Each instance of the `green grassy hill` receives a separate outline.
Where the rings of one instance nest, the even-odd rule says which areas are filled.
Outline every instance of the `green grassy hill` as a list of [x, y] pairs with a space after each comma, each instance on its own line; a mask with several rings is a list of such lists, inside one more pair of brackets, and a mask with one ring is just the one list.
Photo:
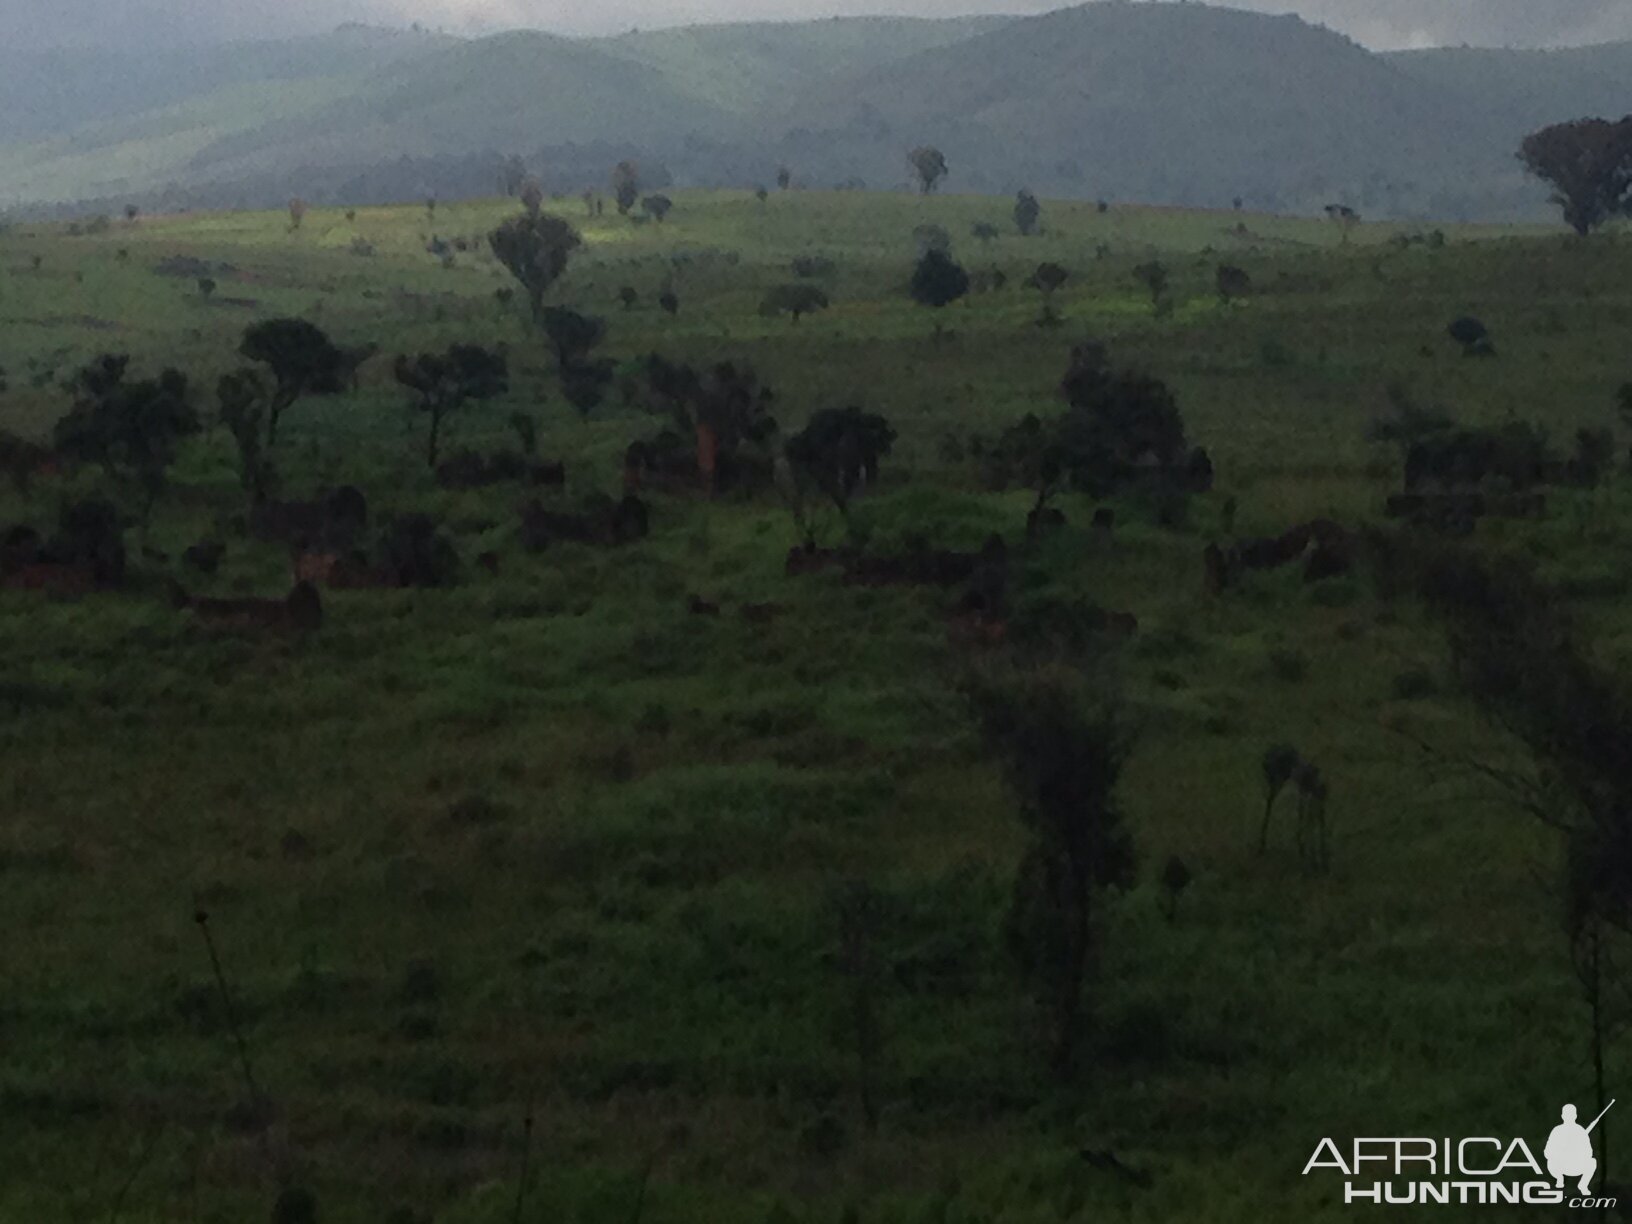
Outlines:
[[[1507, 228], [1362, 226], [1347, 239], [1322, 221], [1045, 201], [1043, 236], [975, 241], [971, 226], [1005, 219], [1007, 200], [956, 194], [679, 192], [663, 226], [598, 217], [551, 299], [605, 317], [616, 389], [586, 420], [565, 405], [549, 353], [484, 250], [432, 259], [424, 209], [313, 209], [295, 234], [281, 212], [147, 217], [91, 235], [26, 223], [0, 233], [0, 427], [42, 438], [69, 402], [59, 383], [100, 351], [127, 351], [143, 375], [174, 362], [193, 377], [208, 428], [185, 444], [149, 523], [128, 528], [128, 584], [79, 598], [0, 589], [0, 1220], [264, 1221], [290, 1186], [310, 1188], [325, 1224], [504, 1224], [513, 1219], [530, 1115], [526, 1218], [592, 1224], [1032, 1224], [1094, 1220], [1325, 1224], [1354, 1218], [1330, 1180], [1298, 1174], [1323, 1135], [1520, 1133], [1538, 1153], [1562, 1099], [1587, 1101], [1586, 1015], [1559, 923], [1557, 838], [1445, 759], [1514, 768], [1520, 757], [1458, 692], [1437, 625], [1381, 562], [1317, 583], [1293, 569], [1252, 575], [1221, 598], [1203, 589], [1202, 548], [1320, 518], [1375, 525], [1402, 476], [1398, 450], [1366, 439], [1392, 384], [1472, 425], [1538, 419], [1559, 444], [1613, 420], [1632, 296], [1627, 243]], [[1012, 549], [1012, 625], [1058, 628], [1042, 655], [1121, 688], [1139, 735], [1120, 797], [1139, 862], [1130, 886], [1104, 895], [1084, 1076], [1063, 1083], [1040, 1056], [1038, 1022], [1003, 934], [1024, 834], [1016, 802], [976, 733], [959, 683], [1011, 649], [960, 635], [956, 590], [859, 586], [783, 568], [798, 531], [779, 498], [650, 491], [652, 536], [618, 549], [558, 541], [537, 554], [522, 547], [519, 502], [620, 494], [624, 448], [660, 427], [641, 391], [642, 359], [653, 351], [687, 362], [748, 361], [771, 388], [784, 432], [821, 407], [854, 404], [887, 414], [900, 437], [850, 522], [821, 518], [823, 542], [972, 549], [998, 531]], [[282, 596], [291, 583], [288, 548], [247, 539], [232, 449], [210, 394], [248, 323], [293, 312], [345, 343], [380, 342], [356, 390], [292, 407], [274, 454], [287, 498], [354, 483], [367, 492], [373, 533], [397, 515], [432, 514], [462, 561], [457, 584], [436, 590], [325, 590], [323, 628], [308, 638], [209, 627], [173, 607], [170, 580], [213, 596]], [[970, 438], [1057, 408], [1069, 347], [1086, 334], [1169, 385], [1218, 482], [1175, 513], [1133, 492], [1114, 498], [1111, 536], [1088, 526], [1099, 502], [1065, 493], [1065, 526], [1027, 542], [1028, 491], [987, 489]], [[1552, 492], [1544, 518], [1482, 522], [1471, 545], [1534, 563], [1612, 661], [1628, 658], [1625, 476]], [[514, 449], [513, 413], [537, 422], [540, 454], [565, 461], [567, 488], [441, 489], [422, 460], [425, 425], [390, 374], [393, 356], [470, 341], [509, 346], [510, 391], [449, 418], [448, 448]], [[1260, 855], [1263, 749], [1295, 742], [1331, 779], [1332, 874], [1300, 870], [1287, 796]], [[841, 899], [873, 887], [878, 1128], [864, 1122]], [[1008, 279], [936, 314], [906, 298], [916, 225], [942, 224], [970, 269]], [[0, 485], [0, 525], [51, 527], [65, 500], [109, 494], [135, 519], [139, 494], [89, 469]], [[815, 253], [831, 308], [797, 323], [761, 315], [760, 298]], [[205, 909], [265, 1109], [253, 1109], [194, 909]], [[488, 199], [439, 207], [442, 235], [480, 236], [516, 206]], [[1045, 258], [1070, 270], [1049, 328], [1024, 274]], [[1444, 333], [1465, 312], [1489, 324], [1498, 355], [1469, 361]], [[1093, 605], [1137, 616], [1130, 639], [1066, 634]], [[1155, 253], [1171, 272], [1171, 306], [1159, 313], [1133, 273]], [[1194, 877], [1169, 918], [1159, 878], [1174, 854]], [[1254, 287], [1229, 305], [1214, 290], [1220, 261], [1244, 268]], [[181, 559], [206, 536], [227, 546], [212, 577]]]
[[111, 210], [128, 198], [155, 204], [252, 200], [267, 206], [295, 194], [337, 202], [349, 191], [373, 200], [486, 192], [499, 155], [521, 153], [560, 191], [603, 182], [609, 162], [632, 155], [693, 186], [738, 186], [766, 180], [785, 162], [808, 184], [905, 184], [904, 150], [929, 140], [944, 145], [963, 189], [999, 191], [1023, 185], [1052, 194], [1216, 207], [1240, 194], [1259, 208], [1308, 211], [1338, 199], [1374, 215], [1505, 219], [1541, 216], [1545, 193], [1521, 176], [1510, 155], [1525, 131], [1550, 120], [1624, 111], [1627, 44], [1565, 52], [1451, 50], [1382, 56], [1302, 21], [1197, 5], [1091, 4], [1029, 19], [873, 19], [696, 27], [584, 40], [521, 32], [465, 41], [351, 29], [328, 38], [122, 58], [112, 53], [0, 54], [0, 199], [13, 202], [83, 200]]

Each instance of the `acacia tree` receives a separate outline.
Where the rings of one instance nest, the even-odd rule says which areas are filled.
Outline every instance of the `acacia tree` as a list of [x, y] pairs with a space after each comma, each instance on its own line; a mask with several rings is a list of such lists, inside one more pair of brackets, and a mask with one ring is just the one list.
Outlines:
[[440, 431], [445, 418], [469, 401], [490, 399], [508, 390], [508, 369], [505, 354], [470, 344], [455, 344], [442, 353], [422, 353], [410, 360], [406, 355], [398, 355], [394, 365], [395, 379], [416, 394], [416, 407], [430, 417], [426, 463], [434, 470], [437, 464]]
[[1028, 190], [1022, 189], [1017, 194], [1013, 212], [1013, 218], [1017, 229], [1022, 236], [1030, 236], [1036, 231], [1041, 214], [1041, 207], [1036, 197]]
[[611, 185], [619, 214], [627, 216], [639, 199], [641, 187], [639, 168], [633, 161], [625, 160], [618, 163], [612, 172]]
[[1553, 187], [1552, 201], [1562, 209], [1564, 221], [1581, 237], [1627, 209], [1632, 188], [1632, 115], [1621, 120], [1581, 119], [1544, 128], [1524, 138], [1518, 156], [1529, 172]]
[[352, 369], [346, 355], [314, 324], [299, 318], [279, 318], [252, 325], [245, 332], [239, 348], [239, 355], [268, 367], [274, 381], [267, 405], [267, 444], [275, 447], [279, 422], [287, 409], [303, 396], [337, 394], [347, 389]]
[[947, 173], [949, 168], [943, 153], [933, 146], [921, 146], [909, 152], [908, 159], [918, 179], [921, 194], [926, 195], [933, 193]]
[[1133, 742], [1115, 699], [1088, 704], [1078, 680], [1063, 670], [1042, 670], [1008, 682], [975, 681], [970, 694], [986, 743], [1003, 761], [1008, 784], [1018, 801], [1029, 844], [1017, 873], [1006, 929], [1007, 942], [1018, 966], [1049, 1018], [1050, 1062], [1056, 1074], [1069, 1075], [1076, 1071], [1084, 1024], [1084, 992], [1094, 964], [1096, 915], [1103, 890], [1130, 882], [1135, 861], [1131, 841], [1124, 826], [1117, 791]]
[[165, 368], [157, 378], [126, 382], [129, 357], [109, 354], [99, 357], [80, 370], [67, 386], [75, 398], [71, 409], [57, 422], [52, 435], [57, 452], [73, 460], [98, 464], [108, 475], [136, 486], [142, 498], [144, 524], [166, 484], [167, 470], [174, 460], [181, 440], [199, 431], [201, 424], [190, 402], [187, 377], [174, 368]]
[[581, 243], [580, 237], [570, 224], [554, 216], [532, 213], [507, 220], [489, 234], [488, 240], [491, 251], [518, 282], [527, 296], [533, 319], [541, 323], [544, 313], [543, 299], [547, 291], [565, 272], [570, 255]]

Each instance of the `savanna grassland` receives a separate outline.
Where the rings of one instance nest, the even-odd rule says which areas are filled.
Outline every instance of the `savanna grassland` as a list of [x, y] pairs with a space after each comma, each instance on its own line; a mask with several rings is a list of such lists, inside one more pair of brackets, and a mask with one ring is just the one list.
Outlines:
[[[849, 527], [868, 551], [1010, 542], [1015, 610], [1091, 604], [1137, 616], [1138, 633], [1096, 651], [1095, 683], [1118, 683], [1140, 735], [1121, 790], [1139, 873], [1103, 910], [1088, 1052], [1077, 1083], [1052, 1078], [1000, 933], [1023, 836], [1000, 766], [984, 752], [959, 684], [990, 653], [953, 633], [947, 593], [783, 573], [797, 530], [777, 498], [651, 494], [651, 537], [616, 549], [560, 542], [533, 556], [517, 542], [521, 488], [439, 489], [390, 358], [465, 340], [510, 346], [511, 391], [449, 417], [445, 448], [503, 449], [514, 411], [537, 416], [540, 454], [565, 461], [565, 500], [618, 490], [624, 447], [653, 428], [643, 401], [615, 393], [584, 420], [562, 400], [546, 349], [482, 241], [444, 267], [424, 249], [431, 237], [478, 239], [516, 208], [509, 201], [307, 214], [147, 216], [88, 235], [21, 223], [0, 234], [0, 426], [42, 440], [70, 403], [59, 383], [99, 352], [125, 352], [144, 376], [172, 364], [211, 389], [251, 321], [297, 314], [345, 344], [379, 343], [356, 391], [292, 407], [274, 455], [290, 495], [355, 483], [377, 521], [420, 510], [441, 521], [464, 562], [453, 589], [323, 592], [323, 627], [310, 636], [212, 630], [170, 604], [170, 578], [204, 594], [282, 596], [290, 587], [288, 552], [231, 531], [244, 497], [220, 426], [188, 441], [147, 526], [131, 523], [126, 588], [77, 598], [0, 593], [0, 1220], [261, 1221], [288, 1185], [310, 1188], [322, 1221], [510, 1221], [532, 1109], [526, 1219], [544, 1221], [1308, 1221], [1345, 1215], [1333, 1183], [1298, 1176], [1322, 1135], [1523, 1134], [1538, 1148], [1561, 1100], [1588, 1094], [1584, 1012], [1560, 931], [1553, 836], [1419, 744], [1504, 752], [1455, 689], [1433, 619], [1368, 571], [1306, 585], [1295, 566], [1207, 595], [1200, 554], [1225, 533], [1271, 536], [1316, 517], [1361, 527], [1401, 485], [1399, 451], [1365, 438], [1391, 383], [1473, 425], [1533, 419], [1560, 441], [1615, 420], [1615, 389], [1631, 377], [1632, 250], [1618, 237], [1448, 227], [1443, 246], [1411, 228], [1045, 203], [1041, 236], [1018, 237], [1005, 200], [863, 193], [681, 193], [661, 226], [551, 202], [585, 237], [550, 299], [606, 318], [621, 380], [645, 355], [748, 362], [771, 388], [785, 433], [818, 408], [856, 404], [887, 416], [900, 436]], [[1064, 494], [1065, 527], [1025, 541], [1026, 492], [985, 492], [966, 439], [1055, 408], [1070, 347], [1088, 335], [1169, 384], [1218, 479], [1167, 527], [1140, 498], [1117, 499], [1114, 536], [1091, 530], [1092, 501]], [[1529, 557], [1594, 627], [1606, 657], [1625, 653], [1625, 489], [1553, 492], [1544, 521], [1480, 523], [1476, 544]], [[869, 1132], [860, 1106], [834, 897], [854, 880], [878, 890], [879, 1125]], [[1264, 747], [1295, 743], [1330, 779], [1331, 873], [1301, 870], [1283, 807], [1266, 855], [1256, 853]], [[1008, 285], [932, 312], [907, 297], [917, 224], [944, 225], [969, 270], [1003, 269]], [[102, 488], [88, 468], [0, 492], [0, 523], [50, 526], [61, 502]], [[829, 308], [793, 323], [757, 308], [799, 255], [825, 256]], [[266, 1110], [255, 1119], [194, 908], [205, 908]], [[1049, 329], [1024, 278], [1043, 259], [1070, 270]], [[1465, 360], [1445, 325], [1471, 312], [1491, 329], [1497, 356]], [[1156, 255], [1171, 270], [1173, 308], [1159, 315], [1131, 271]], [[182, 550], [213, 533], [229, 547], [213, 580], [183, 571]], [[1157, 877], [1175, 854], [1194, 875], [1169, 922]], [[1254, 289], [1228, 305], [1213, 290], [1220, 261], [1246, 269]], [[157, 267], [178, 255], [210, 264], [215, 295]]]

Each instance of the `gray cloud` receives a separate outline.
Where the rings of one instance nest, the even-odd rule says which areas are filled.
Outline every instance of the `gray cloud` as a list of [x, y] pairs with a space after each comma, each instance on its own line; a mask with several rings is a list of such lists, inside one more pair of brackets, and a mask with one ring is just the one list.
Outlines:
[[[1036, 13], [1059, 5], [1048, 0], [293, 0], [291, 0], [5, 0], [0, 6], [0, 46], [40, 47], [59, 44], [129, 46], [316, 33], [348, 20], [403, 26], [415, 21], [463, 34], [526, 26], [577, 34], [617, 32], [631, 28], [752, 19], [782, 20], [886, 12], [938, 17], [971, 13]], [[1632, 37], [1632, 4], [1627, 0], [1229, 0], [1233, 6], [1268, 12], [1296, 12], [1379, 48], [1466, 43], [1481, 45], [1554, 46]]]

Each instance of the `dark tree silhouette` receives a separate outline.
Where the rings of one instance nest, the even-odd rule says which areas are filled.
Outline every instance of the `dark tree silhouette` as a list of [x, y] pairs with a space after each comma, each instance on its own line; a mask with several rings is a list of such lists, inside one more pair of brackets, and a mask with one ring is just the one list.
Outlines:
[[442, 353], [422, 353], [412, 359], [404, 355], [397, 356], [393, 369], [396, 380], [416, 394], [416, 407], [430, 417], [427, 447], [427, 465], [434, 470], [437, 464], [440, 434], [445, 418], [469, 401], [493, 398], [508, 390], [508, 366], [504, 353], [469, 344], [455, 344]]
[[638, 292], [631, 286], [625, 285], [618, 290], [618, 298], [624, 310], [632, 310], [638, 302], [639, 298]]
[[596, 359], [590, 356], [605, 338], [606, 326], [602, 319], [583, 315], [569, 309], [552, 307], [545, 310], [541, 321], [556, 359], [557, 370], [564, 396], [584, 416], [599, 405], [613, 376], [613, 363], [606, 359]]
[[792, 173], [789, 167], [783, 165], [778, 168], [776, 175], [776, 182], [779, 189], [785, 191], [790, 188], [792, 180]]
[[1030, 191], [1022, 189], [1017, 195], [1013, 211], [1013, 219], [1017, 229], [1022, 236], [1030, 236], [1036, 232], [1041, 216], [1041, 207], [1036, 197]]
[[541, 185], [536, 178], [528, 177], [524, 181], [519, 191], [520, 200], [528, 216], [535, 219], [539, 216], [544, 198], [544, 193]]
[[1582, 119], [1541, 129], [1524, 139], [1518, 156], [1528, 170], [1553, 188], [1553, 202], [1561, 207], [1565, 222], [1581, 237], [1627, 209], [1632, 185], [1632, 115], [1620, 120]]
[[761, 316], [770, 317], [786, 314], [797, 324], [802, 315], [826, 309], [830, 303], [827, 295], [814, 284], [787, 284], [772, 287], [762, 299], [759, 309]]
[[488, 236], [489, 245], [495, 256], [517, 280], [526, 294], [534, 321], [541, 321], [544, 313], [543, 298], [550, 287], [565, 272], [570, 255], [582, 243], [579, 235], [566, 221], [546, 214], [510, 218]]
[[1150, 294], [1153, 308], [1159, 310], [1166, 297], [1169, 285], [1169, 276], [1167, 268], [1159, 261], [1154, 260], [1138, 266], [1133, 270], [1133, 277], [1142, 284]]
[[813, 414], [806, 427], [787, 441], [784, 453], [795, 472], [817, 487], [846, 518], [852, 498], [860, 488], [877, 483], [879, 462], [889, 455], [897, 434], [884, 417], [853, 407], [840, 409], [824, 408]]
[[499, 169], [499, 182], [502, 193], [508, 198], [514, 198], [519, 195], [528, 178], [526, 163], [520, 155], [512, 154], [502, 160]]
[[621, 215], [627, 215], [639, 199], [641, 186], [638, 166], [633, 161], [620, 161], [612, 172], [611, 185], [618, 210]]
[[1133, 876], [1134, 853], [1117, 798], [1121, 775], [1131, 749], [1131, 737], [1114, 702], [1090, 707], [1080, 690], [1080, 682], [1062, 671], [1043, 671], [1006, 684], [975, 682], [970, 695], [987, 744], [1001, 757], [1009, 785], [1017, 799], [1030, 843], [1018, 870], [1005, 935], [1015, 961], [1049, 1016], [1050, 1062], [1055, 1073], [1066, 1077], [1076, 1072], [1086, 1009], [1084, 993], [1094, 965], [1096, 900], [1105, 888], [1127, 885]]
[[1462, 349], [1464, 356], [1494, 356], [1496, 351], [1487, 328], [1479, 319], [1469, 316], [1463, 316], [1453, 321], [1447, 328], [1447, 333]]
[[1221, 302], [1227, 304], [1236, 299], [1244, 297], [1251, 291], [1251, 278], [1245, 270], [1233, 265], [1221, 264], [1216, 271], [1216, 289]]
[[275, 469], [266, 453], [263, 428], [270, 400], [270, 391], [257, 371], [247, 368], [222, 376], [217, 385], [219, 418], [231, 435], [239, 455], [239, 476], [241, 485], [252, 509], [264, 503], [276, 486]]
[[948, 166], [945, 158], [940, 150], [931, 146], [921, 146], [911, 151], [908, 159], [918, 179], [921, 194], [928, 195], [936, 190], [940, 182], [948, 174]]
[[924, 252], [915, 269], [910, 284], [910, 292], [913, 299], [921, 305], [939, 309], [961, 298], [968, 293], [970, 285], [968, 274], [946, 251], [932, 248]]
[[1026, 287], [1038, 290], [1043, 296], [1046, 308], [1051, 308], [1053, 294], [1069, 280], [1069, 272], [1063, 266], [1053, 262], [1040, 263], [1026, 282]]
[[1296, 749], [1286, 744], [1276, 744], [1266, 750], [1261, 761], [1261, 770], [1265, 800], [1258, 840], [1258, 851], [1261, 855], [1267, 850], [1269, 828], [1276, 801], [1284, 789], [1293, 779], [1302, 764], [1302, 758]]
[[200, 431], [201, 423], [190, 402], [187, 376], [168, 367], [155, 379], [125, 381], [129, 358], [122, 355], [103, 355], [80, 370], [67, 386], [75, 398], [71, 409], [56, 424], [52, 436], [56, 452], [72, 460], [97, 464], [109, 475], [135, 485], [142, 494], [144, 523], [165, 486], [167, 470], [174, 460], [181, 440]]
[[240, 354], [249, 360], [267, 365], [275, 382], [267, 404], [267, 444], [275, 447], [279, 423], [284, 412], [303, 396], [334, 394], [346, 390], [350, 378], [346, 356], [318, 327], [303, 319], [279, 318], [252, 325], [245, 332], [239, 348]]
[[658, 302], [661, 309], [671, 317], [676, 316], [680, 307], [680, 302], [676, 294], [670, 289], [666, 289], [659, 295]]

